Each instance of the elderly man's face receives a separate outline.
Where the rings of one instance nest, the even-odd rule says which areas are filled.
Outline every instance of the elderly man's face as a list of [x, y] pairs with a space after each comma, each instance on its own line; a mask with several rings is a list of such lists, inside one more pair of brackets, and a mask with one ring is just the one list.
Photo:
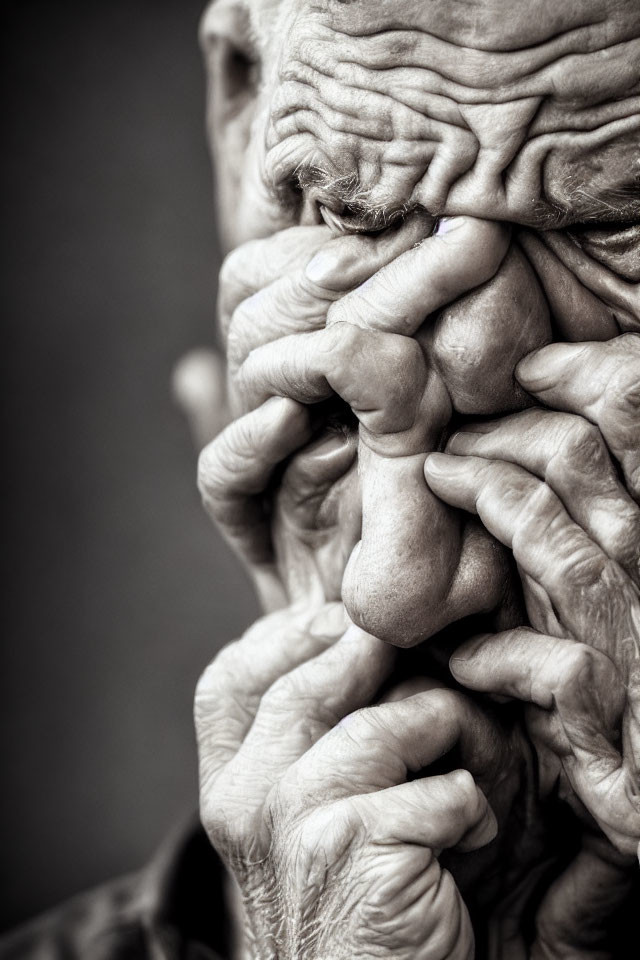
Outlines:
[[[492, 415], [521, 409], [528, 401], [512, 376], [518, 359], [549, 340], [602, 340], [639, 327], [640, 307], [630, 281], [640, 280], [640, 8], [636, 0], [615, 3], [490, 0], [317, 0], [217, 0], [203, 20], [203, 40], [209, 63], [211, 140], [216, 164], [221, 228], [228, 247], [293, 226], [327, 222], [337, 231], [373, 233], [419, 209], [434, 217], [469, 217], [512, 224], [512, 246], [489, 281], [431, 314], [421, 341], [429, 369], [436, 369], [444, 388], [425, 403], [424, 449], [436, 449], [458, 415]], [[396, 454], [367, 472], [367, 459], [379, 454], [361, 448], [364, 512], [361, 548], [347, 569], [342, 594], [353, 617], [379, 636], [410, 645], [469, 613], [494, 609], [504, 592], [505, 566], [483, 532], [462, 528], [460, 518], [425, 491], [420, 463]], [[457, 601], [448, 603], [455, 583], [462, 583]]]
[[[616, 3], [489, 0], [466, 2], [411, 0], [222, 0], [212, 5], [203, 27], [205, 42], [219, 65], [213, 76], [215, 137], [225, 206], [229, 241], [263, 233], [312, 213], [318, 201], [374, 227], [395, 211], [421, 205], [435, 215], [468, 215], [544, 227], [581, 223], [631, 221], [640, 213], [640, 119], [637, 112], [640, 83], [640, 8], [635, 0]], [[590, 253], [627, 276], [638, 270], [630, 255], [620, 258], [621, 244], [600, 236], [588, 244]]]

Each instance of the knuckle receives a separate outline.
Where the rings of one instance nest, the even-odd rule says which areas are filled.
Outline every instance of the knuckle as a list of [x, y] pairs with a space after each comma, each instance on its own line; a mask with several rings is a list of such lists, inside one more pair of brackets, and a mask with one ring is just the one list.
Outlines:
[[637, 360], [631, 364], [627, 362], [623, 368], [618, 372], [618, 376], [609, 379], [604, 389], [604, 405], [608, 415], [612, 417], [621, 418], [623, 427], [640, 423], [640, 378], [637, 367]]
[[327, 327], [343, 323], [361, 328], [366, 326], [363, 315], [361, 300], [356, 298], [356, 294], [352, 293], [332, 303], [328, 309], [327, 314]]
[[[529, 483], [529, 478], [523, 477], [520, 483], [517, 478], [510, 491], [510, 496], [515, 513], [515, 526], [513, 538], [513, 550], [519, 550], [524, 544], [540, 537], [543, 532], [552, 533], [554, 524], [563, 512], [562, 505], [558, 498], [547, 484], [542, 482]], [[500, 480], [499, 472], [496, 465], [494, 479], [496, 483]]]
[[606, 341], [607, 348], [626, 359], [631, 355], [640, 358], [640, 333], [628, 331], [611, 340]]
[[351, 356], [363, 347], [368, 338], [365, 330], [356, 324], [350, 322], [345, 318], [337, 321], [327, 329], [329, 340], [329, 350], [338, 359]]
[[353, 375], [354, 359], [362, 356], [367, 349], [371, 333], [351, 322], [340, 320], [325, 329], [326, 345], [332, 372], [332, 381], [336, 383], [348, 383]]
[[621, 678], [614, 664], [605, 654], [585, 644], [565, 641], [555, 655], [553, 666], [555, 679], [554, 696], [557, 707], [562, 711], [563, 707], [573, 710], [587, 711], [592, 722], [600, 714], [604, 722], [614, 724], [624, 706], [625, 694]]
[[601, 510], [597, 520], [602, 531], [603, 543], [611, 557], [619, 562], [636, 581], [640, 575], [640, 510], [620, 499], [606, 501], [605, 510]]
[[335, 864], [350, 854], [360, 822], [349, 815], [348, 804], [339, 801], [316, 807], [311, 810], [305, 810], [295, 829], [298, 852], [313, 873], [326, 871], [327, 860]]
[[579, 416], [565, 415], [564, 434], [561, 447], [557, 455], [558, 459], [575, 463], [575, 461], [589, 465], [598, 464], [606, 460], [607, 454], [603, 439], [598, 427]]
[[593, 682], [598, 655], [594, 649], [583, 643], [566, 641], [556, 651], [554, 658], [554, 672], [557, 678], [559, 692], [570, 692], [576, 689], [576, 684], [586, 684], [589, 689]]
[[390, 364], [390, 373], [393, 378], [393, 383], [397, 382], [403, 385], [407, 383], [414, 384], [422, 380], [421, 374], [425, 365], [421, 347], [414, 338], [397, 335], [388, 335], [387, 340], [388, 359]]
[[[605, 601], [603, 594], [603, 575], [608, 562], [606, 556], [585, 537], [580, 531], [576, 530], [574, 535], [567, 533], [563, 538], [556, 538], [555, 548], [550, 556], [550, 562], [557, 571], [559, 576], [570, 586], [577, 590], [595, 590], [600, 598]], [[585, 603], [587, 598], [583, 596]]]
[[359, 749], [369, 744], [373, 741], [380, 741], [388, 730], [382, 719], [379, 711], [375, 706], [360, 709], [349, 715], [335, 728], [343, 743], [352, 745]]

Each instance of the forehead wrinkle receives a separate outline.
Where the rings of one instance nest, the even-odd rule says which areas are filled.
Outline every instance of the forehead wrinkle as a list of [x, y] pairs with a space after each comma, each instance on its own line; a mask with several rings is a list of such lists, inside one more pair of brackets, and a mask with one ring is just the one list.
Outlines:
[[329, 16], [335, 27], [355, 36], [373, 36], [387, 29], [423, 31], [471, 50], [493, 52], [522, 52], [566, 34], [578, 34], [606, 25], [605, 30], [611, 39], [619, 27], [640, 27], [640, 8], [635, 0], [618, 0], [608, 6], [600, 0], [583, 0], [572, 4], [558, 0], [424, 0], [417, 2], [398, 0], [307, 0], [308, 7]]

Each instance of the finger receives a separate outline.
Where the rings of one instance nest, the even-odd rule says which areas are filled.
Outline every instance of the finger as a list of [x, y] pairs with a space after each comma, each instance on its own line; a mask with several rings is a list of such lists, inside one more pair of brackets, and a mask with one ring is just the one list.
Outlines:
[[636, 583], [640, 583], [640, 511], [619, 481], [599, 429], [581, 417], [537, 409], [532, 409], [497, 421], [467, 424], [451, 437], [446, 449], [448, 453], [495, 459], [517, 464], [545, 481], [562, 501], [568, 513], [611, 558], [619, 562]]
[[521, 361], [516, 370], [516, 376], [525, 389], [549, 406], [579, 414], [598, 426], [610, 450], [620, 463], [629, 491], [636, 499], [640, 499], [640, 378], [640, 334], [628, 333], [610, 341], [575, 344], [553, 344], [543, 348]]
[[543, 635], [527, 628], [521, 627], [495, 635], [483, 635], [466, 642], [457, 649], [450, 661], [451, 671], [457, 680], [470, 689], [513, 697], [548, 710], [555, 709], [567, 714], [567, 731], [575, 745], [583, 745], [586, 750], [603, 735], [611, 741], [617, 734], [625, 702], [625, 692], [621, 677], [610, 659], [587, 645], [568, 639]]
[[267, 238], [251, 240], [234, 249], [225, 259], [220, 270], [218, 286], [218, 314], [222, 333], [225, 340], [233, 313], [241, 302], [285, 275], [297, 269], [301, 269], [328, 240], [331, 232], [324, 226], [297, 226], [278, 232]]
[[180, 359], [174, 368], [172, 375], [172, 392], [175, 401], [186, 418], [197, 450], [212, 440], [228, 421], [228, 413], [226, 399], [226, 375], [223, 359], [216, 352], [206, 349], [192, 350]]
[[263, 695], [280, 678], [333, 643], [344, 631], [346, 620], [342, 604], [330, 604], [313, 613], [301, 608], [281, 610], [262, 618], [247, 631], [242, 639], [224, 648], [201, 675], [196, 691], [194, 712], [201, 767], [210, 783], [237, 752], [252, 724]]
[[283, 474], [276, 493], [272, 524], [272, 533], [279, 570], [288, 595], [294, 600], [308, 596], [319, 588], [327, 600], [340, 600], [344, 571], [350, 555], [361, 534], [362, 513], [360, 484], [357, 466], [357, 435], [351, 430], [338, 430], [327, 427], [318, 437], [292, 457]]
[[[434, 448], [451, 411], [448, 396], [440, 378], [428, 369], [420, 347], [413, 338], [367, 330], [344, 322], [318, 332], [298, 335], [255, 349], [242, 366], [237, 379], [250, 407], [274, 394], [290, 396], [306, 405], [326, 399], [334, 392], [348, 404], [360, 421], [359, 470], [362, 486], [363, 519], [361, 544], [352, 553], [345, 575], [342, 594], [354, 622], [377, 637], [408, 646], [432, 634], [436, 614], [444, 613], [444, 603], [459, 560], [462, 538], [447, 509], [425, 486], [423, 476], [424, 449]], [[503, 586], [492, 583], [486, 595], [494, 600]]]
[[[357, 454], [357, 438], [353, 432], [346, 430], [336, 430], [329, 427], [293, 457], [283, 475], [278, 496], [282, 510], [302, 530], [318, 530], [328, 526], [334, 527], [339, 521], [340, 498], [334, 493], [337, 481], [355, 467]], [[331, 491], [333, 494], [330, 501], [326, 499]]]
[[480, 849], [496, 837], [497, 821], [483, 793], [476, 785], [470, 773], [464, 769], [439, 776], [428, 777], [352, 798], [349, 802], [362, 820], [367, 834], [380, 843], [397, 843], [418, 844], [438, 851], [455, 846], [468, 850]]
[[278, 781], [281, 775], [345, 715], [358, 708], [369, 704], [383, 681], [388, 676], [395, 658], [394, 649], [352, 625], [340, 640], [328, 649], [279, 677], [264, 693], [252, 725], [229, 770], [250, 770], [263, 789]]
[[635, 684], [638, 680], [637, 641], [638, 591], [616, 562], [611, 561], [580, 527], [571, 520], [557, 496], [547, 485], [516, 465], [478, 458], [433, 454], [426, 459], [425, 474], [431, 489], [447, 503], [478, 514], [489, 531], [512, 550], [518, 565], [546, 590], [558, 613], [560, 621], [577, 638], [607, 653], [623, 672], [625, 681]]
[[[304, 256], [297, 261], [297, 268], [278, 273], [271, 283], [256, 287], [252, 294], [235, 303], [233, 314], [226, 328], [230, 368], [235, 371], [253, 349], [263, 344], [290, 335], [324, 327], [329, 306], [347, 291], [363, 282], [423, 238], [426, 227], [423, 217], [412, 216], [398, 229], [388, 230], [378, 236], [352, 235], [326, 240], [308, 263]], [[227, 297], [226, 309], [231, 304]]]
[[420, 693], [435, 689], [441, 689], [445, 686], [439, 681], [425, 676], [416, 676], [401, 681], [383, 694], [378, 701], [380, 703], [393, 702], [405, 699]]
[[249, 409], [257, 406], [271, 396], [287, 396], [302, 403], [311, 404], [327, 399], [335, 392], [350, 406], [367, 430], [377, 435], [405, 433], [415, 426], [419, 406], [426, 384], [426, 365], [420, 348], [414, 340], [407, 337], [364, 330], [350, 323], [342, 323], [316, 332], [302, 334], [264, 345], [251, 353], [238, 372], [237, 385]]
[[[531, 624], [541, 633], [556, 637], [568, 637], [567, 631], [558, 621], [557, 614], [547, 593], [541, 585], [518, 567], [525, 603], [525, 607]], [[493, 628], [503, 630], [502, 626]], [[506, 624], [503, 626], [508, 627], [513, 624]]]
[[470, 217], [443, 219], [433, 235], [395, 259], [364, 284], [337, 302], [329, 311], [328, 324], [345, 321], [372, 329], [412, 336], [430, 314], [493, 277], [507, 252], [510, 232], [503, 225]]
[[457, 746], [461, 762], [475, 775], [486, 780], [496, 773], [504, 761], [504, 742], [497, 727], [485, 712], [459, 693], [444, 689], [435, 689], [402, 700], [384, 703], [348, 715], [290, 768], [280, 786], [294, 802], [305, 802], [321, 794], [326, 800], [379, 790], [404, 782], [409, 772], [418, 772]]
[[458, 681], [470, 689], [515, 697], [557, 714], [559, 723], [549, 743], [550, 748], [559, 756], [576, 793], [610, 838], [619, 848], [633, 852], [640, 836], [640, 786], [633, 763], [624, 764], [619, 749], [621, 719], [626, 702], [626, 694], [622, 679], [610, 659], [589, 646], [569, 640], [541, 635], [524, 627], [494, 636], [482, 636], [465, 643], [453, 656], [450, 663], [452, 672]]
[[419, 211], [408, 216], [400, 226], [390, 228], [375, 236], [359, 235], [352, 234], [333, 238], [320, 249], [306, 267], [306, 277], [323, 289], [342, 294], [358, 286], [424, 240], [431, 234], [433, 227], [432, 219]]
[[206, 510], [219, 527], [227, 540], [249, 564], [264, 565], [272, 563], [273, 557], [268, 517], [265, 513], [262, 495], [269, 484], [274, 468], [311, 437], [311, 428], [308, 411], [298, 403], [282, 398], [273, 398], [253, 412], [234, 422], [207, 447], [202, 451], [199, 462], [198, 484]]

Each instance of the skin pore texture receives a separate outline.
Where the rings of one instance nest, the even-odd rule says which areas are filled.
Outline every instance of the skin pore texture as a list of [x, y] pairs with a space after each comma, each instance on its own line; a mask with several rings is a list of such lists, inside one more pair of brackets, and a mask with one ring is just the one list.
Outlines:
[[[232, 421], [201, 454], [199, 481], [206, 509], [245, 561], [268, 615], [208, 668], [196, 698], [204, 823], [240, 886], [246, 957], [470, 957], [484, 921], [478, 956], [608, 958], [607, 926], [628, 892], [640, 836], [640, 239], [640, 8], [637, 3], [410, 0], [216, 0], [202, 19], [202, 42], [210, 77], [209, 118], [221, 233], [229, 251], [220, 275], [219, 319], [227, 357], [226, 402]], [[214, 376], [193, 405], [200, 440], [215, 432], [202, 407], [221, 395]], [[565, 851], [553, 837], [553, 807], [570, 816], [572, 838]]]

